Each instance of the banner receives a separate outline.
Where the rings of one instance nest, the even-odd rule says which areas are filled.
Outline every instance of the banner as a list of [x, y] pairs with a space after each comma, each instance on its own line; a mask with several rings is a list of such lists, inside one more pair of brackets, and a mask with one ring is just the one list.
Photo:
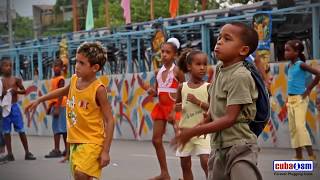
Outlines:
[[170, 0], [170, 3], [169, 10], [171, 18], [175, 18], [177, 15], [178, 10], [179, 6], [179, 0]]
[[123, 15], [125, 19], [126, 24], [130, 24], [131, 22], [131, 7], [130, 9], [131, 0], [122, 0], [121, 2], [121, 6], [123, 9]]
[[87, 10], [86, 19], [86, 24], [85, 29], [86, 31], [90, 30], [94, 28], [94, 24], [93, 11], [92, 4], [92, 0], [88, 0]]

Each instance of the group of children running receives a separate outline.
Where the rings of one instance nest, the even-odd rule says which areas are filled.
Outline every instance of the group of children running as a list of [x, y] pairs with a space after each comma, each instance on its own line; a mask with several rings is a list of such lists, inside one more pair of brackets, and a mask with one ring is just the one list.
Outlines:
[[[172, 37], [161, 46], [161, 53], [162, 67], [155, 72], [156, 82], [155, 86], [149, 88], [148, 93], [152, 96], [158, 96], [158, 101], [151, 114], [153, 121], [153, 132], [152, 141], [160, 166], [160, 175], [149, 180], [170, 180], [163, 140], [167, 123], [173, 124], [175, 136], [170, 143], [176, 148], [176, 156], [180, 157], [182, 171], [184, 180], [193, 180], [193, 174], [191, 168], [191, 156], [196, 155], [200, 157], [200, 162], [206, 178], [210, 180], [234, 179], [263, 179], [257, 165], [257, 157], [259, 149], [257, 145], [257, 137], [250, 129], [248, 123], [254, 120], [256, 112], [256, 101], [258, 97], [258, 91], [250, 72], [243, 64], [244, 59], [256, 50], [258, 43], [258, 36], [255, 30], [242, 23], [237, 22], [224, 25], [221, 30], [214, 50], [215, 56], [220, 62], [217, 66], [219, 71], [210, 85], [203, 79], [207, 72], [208, 58], [204, 52], [192, 49], [188, 49], [179, 54], [180, 42]], [[47, 157], [54, 157], [66, 154], [69, 160], [72, 173], [76, 180], [87, 180], [100, 177], [102, 168], [108, 165], [110, 161], [109, 153], [113, 135], [115, 121], [112, 115], [111, 106], [107, 99], [106, 89], [103, 83], [96, 77], [96, 73], [101, 70], [107, 60], [106, 51], [100, 43], [94, 42], [85, 42], [77, 48], [75, 73], [71, 78], [70, 83], [66, 85], [61, 74], [62, 61], [56, 61], [54, 65], [55, 76], [52, 85], [54, 90], [30, 103], [26, 108], [26, 112], [34, 112], [40, 103], [53, 99], [51, 111], [55, 121], [65, 118], [68, 131], [65, 149], [65, 153], [61, 152], [59, 146], [60, 135], [66, 138], [64, 123], [52, 124], [54, 136], [54, 148]], [[289, 124], [292, 143], [292, 147], [296, 149], [296, 159], [302, 159], [301, 148], [305, 146], [308, 150], [309, 158], [314, 160], [315, 156], [312, 151], [310, 138], [305, 125], [305, 117], [308, 101], [307, 97], [314, 86], [320, 81], [320, 71], [306, 64], [302, 55], [303, 47], [301, 41], [288, 41], [285, 47], [285, 58], [291, 61], [288, 74], [288, 102]], [[12, 116], [22, 117], [20, 111], [14, 109], [18, 94], [26, 93], [20, 80], [11, 76], [11, 63], [8, 59], [1, 62], [1, 68], [3, 75], [4, 92], [12, 92], [12, 107], [11, 114], [3, 119], [3, 130], [9, 158], [13, 159], [10, 141], [11, 122], [19, 133], [26, 152], [25, 159], [36, 159], [33, 155], [29, 152], [21, 118], [16, 118]], [[307, 88], [305, 84], [305, 75], [307, 71], [317, 76]]]

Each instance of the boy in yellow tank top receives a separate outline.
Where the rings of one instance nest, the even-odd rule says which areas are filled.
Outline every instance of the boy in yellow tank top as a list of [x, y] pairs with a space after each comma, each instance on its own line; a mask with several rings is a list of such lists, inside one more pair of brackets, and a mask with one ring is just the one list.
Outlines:
[[81, 44], [77, 50], [76, 59], [75, 73], [72, 77], [69, 85], [51, 92], [48, 94], [37, 99], [27, 106], [26, 111], [34, 111], [39, 103], [47, 100], [56, 98], [61, 96], [68, 95], [66, 110], [67, 126], [68, 130], [67, 141], [70, 145], [70, 151], [69, 158], [71, 167], [71, 171], [75, 180], [79, 180], [96, 178], [99, 179], [101, 175], [101, 170], [110, 163], [110, 159], [109, 152], [113, 136], [114, 126], [114, 121], [111, 110], [111, 105], [108, 103], [106, 89], [100, 80], [96, 78], [96, 73], [101, 70], [107, 60], [106, 55], [106, 51], [99, 42], [86, 42]]

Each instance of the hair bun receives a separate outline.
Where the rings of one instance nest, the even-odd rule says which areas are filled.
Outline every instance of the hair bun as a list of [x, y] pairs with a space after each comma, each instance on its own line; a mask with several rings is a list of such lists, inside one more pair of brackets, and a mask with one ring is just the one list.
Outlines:
[[180, 47], [180, 43], [178, 39], [173, 37], [171, 39], [170, 37], [167, 41], [167, 42], [172, 43], [177, 47], [178, 50]]

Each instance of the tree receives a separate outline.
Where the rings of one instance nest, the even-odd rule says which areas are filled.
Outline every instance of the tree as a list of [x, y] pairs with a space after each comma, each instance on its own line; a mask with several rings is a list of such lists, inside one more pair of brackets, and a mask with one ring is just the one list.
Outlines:
[[13, 22], [14, 40], [17, 41], [21, 40], [30, 39], [33, 37], [33, 21], [27, 17], [22, 17], [18, 15], [16, 19]]

